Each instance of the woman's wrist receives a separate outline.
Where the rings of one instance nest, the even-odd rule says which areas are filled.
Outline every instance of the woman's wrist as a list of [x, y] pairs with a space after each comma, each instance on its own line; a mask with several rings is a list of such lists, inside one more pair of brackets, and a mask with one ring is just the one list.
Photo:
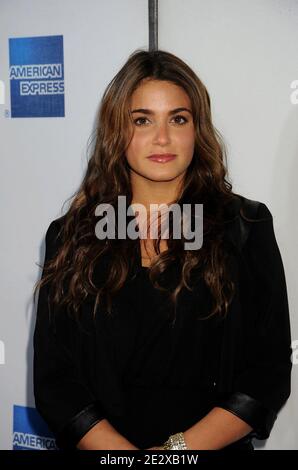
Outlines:
[[185, 441], [183, 432], [179, 432], [169, 436], [168, 440], [163, 443], [162, 447], [163, 449], [168, 450], [187, 450], [186, 442]]

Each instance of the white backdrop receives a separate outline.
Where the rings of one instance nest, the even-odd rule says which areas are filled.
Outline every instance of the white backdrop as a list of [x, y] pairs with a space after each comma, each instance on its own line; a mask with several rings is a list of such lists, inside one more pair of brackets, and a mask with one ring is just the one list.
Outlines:
[[[4, 105], [0, 99], [1, 177], [1, 244], [0, 399], [0, 449], [12, 449], [17, 426], [14, 406], [34, 408], [32, 385], [32, 337], [35, 318], [32, 297], [33, 285], [41, 274], [35, 263], [44, 261], [44, 234], [51, 220], [62, 214], [62, 205], [78, 187], [86, 166], [87, 148], [100, 98], [107, 84], [136, 48], [148, 48], [147, 0], [0, 0], [0, 92], [5, 86]], [[170, 51], [182, 58], [195, 70], [210, 91], [214, 124], [224, 136], [228, 149], [230, 177], [235, 191], [266, 203], [273, 214], [276, 236], [283, 259], [287, 280], [294, 352], [293, 357], [292, 395], [281, 412], [267, 441], [253, 441], [256, 447], [268, 449], [298, 449], [298, 412], [295, 406], [298, 396], [297, 352], [298, 322], [295, 314], [298, 304], [296, 281], [298, 272], [296, 203], [298, 192], [296, 180], [298, 172], [298, 110], [291, 83], [298, 79], [297, 45], [298, 41], [298, 3], [294, 0], [187, 0], [159, 0], [159, 48]], [[9, 59], [8, 38], [62, 35], [64, 48], [65, 117], [10, 118]]]

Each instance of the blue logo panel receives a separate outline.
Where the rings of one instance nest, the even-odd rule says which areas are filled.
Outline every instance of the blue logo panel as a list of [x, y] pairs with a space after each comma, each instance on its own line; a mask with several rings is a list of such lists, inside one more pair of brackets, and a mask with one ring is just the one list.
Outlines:
[[24, 38], [9, 38], [10, 85], [11, 97], [11, 117], [65, 117], [64, 92], [64, 70], [63, 47], [63, 35], [57, 36], [48, 36]]
[[35, 408], [14, 405], [13, 412], [13, 450], [58, 450], [55, 442], [55, 438], [48, 428], [46, 424]]

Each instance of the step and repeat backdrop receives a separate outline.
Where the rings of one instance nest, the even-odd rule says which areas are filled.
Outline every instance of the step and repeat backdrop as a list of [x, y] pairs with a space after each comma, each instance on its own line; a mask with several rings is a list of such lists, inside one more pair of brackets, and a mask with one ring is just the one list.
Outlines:
[[[32, 295], [34, 285], [41, 275], [39, 265], [44, 259], [44, 236], [49, 223], [63, 213], [63, 205], [77, 189], [85, 169], [93, 142], [95, 119], [101, 96], [108, 83], [134, 50], [148, 47], [148, 0], [0, 0], [0, 77], [1, 233], [0, 398], [0, 449], [56, 449], [55, 439], [35, 408], [32, 377], [33, 357], [32, 342], [36, 313]], [[297, 367], [298, 359], [297, 281], [298, 269], [297, 175], [298, 171], [298, 5], [296, 1], [254, 0], [250, 2], [234, 0], [159, 0], [159, 48], [172, 52], [187, 62], [204, 82], [211, 96], [214, 122], [223, 135], [228, 149], [229, 174], [235, 191], [267, 204], [273, 214], [275, 231], [285, 267], [292, 327], [293, 353], [292, 394], [279, 415], [268, 441], [253, 441], [256, 449], [298, 449], [297, 411], [298, 387]]]

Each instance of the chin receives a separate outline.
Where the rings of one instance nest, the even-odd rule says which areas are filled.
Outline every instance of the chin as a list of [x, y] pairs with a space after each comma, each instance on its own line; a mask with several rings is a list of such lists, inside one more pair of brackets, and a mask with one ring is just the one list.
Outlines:
[[160, 182], [164, 182], [173, 180], [179, 176], [179, 174], [171, 172], [156, 172], [144, 175], [142, 175], [146, 178], [152, 181]]

